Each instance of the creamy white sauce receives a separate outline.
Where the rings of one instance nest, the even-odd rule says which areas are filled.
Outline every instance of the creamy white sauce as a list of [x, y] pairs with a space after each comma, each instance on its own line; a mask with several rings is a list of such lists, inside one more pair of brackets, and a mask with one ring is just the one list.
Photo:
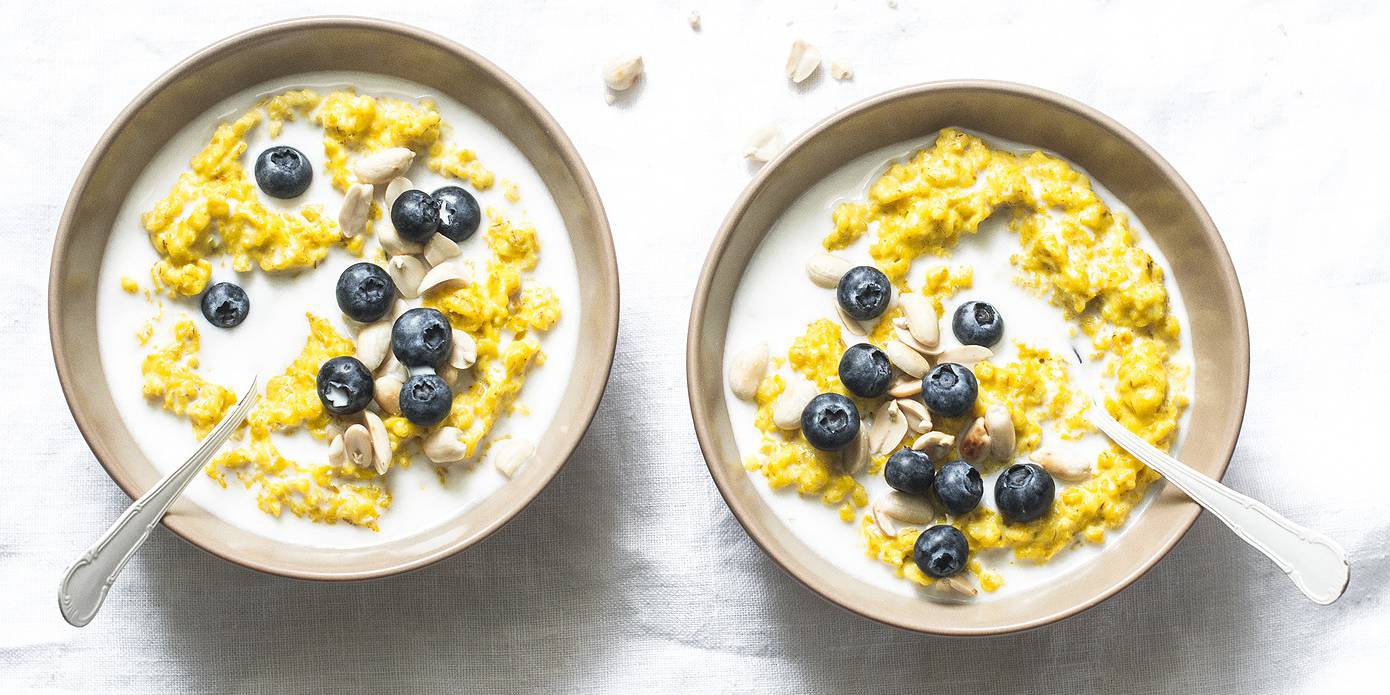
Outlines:
[[[836, 319], [834, 290], [817, 287], [806, 278], [805, 261], [822, 251], [821, 240], [833, 227], [831, 212], [838, 202], [864, 199], [868, 188], [893, 163], [903, 162], [936, 141], [935, 136], [892, 145], [851, 161], [804, 192], [775, 223], [750, 261], [735, 295], [725, 345], [726, 361], [741, 348], [766, 340], [771, 355], [784, 357], [793, 340], [815, 319]], [[1067, 356], [1075, 344], [1084, 356], [1091, 352], [1087, 338], [1070, 335], [1076, 325], [1064, 319], [1060, 309], [1013, 283], [1017, 272], [1008, 259], [1020, 249], [1016, 235], [1006, 228], [1007, 215], [996, 213], [982, 223], [977, 234], [965, 235], [947, 258], [928, 256], [915, 260], [908, 276], [911, 288], [918, 288], [926, 268], [939, 264], [973, 266], [973, 286], [944, 301], [942, 345], [957, 345], [949, 327], [950, 314], [960, 304], [974, 299], [995, 304], [1005, 321], [1005, 332], [992, 361], [1003, 364], [1017, 360], [1016, 339]], [[817, 497], [801, 497], [792, 486], [772, 491], [761, 471], [748, 472], [764, 501], [808, 547], [862, 581], [901, 595], [926, 595], [918, 585], [894, 575], [892, 566], [869, 557], [858, 524], [841, 521], [836, 507], [827, 506]], [[976, 600], [992, 600], [1051, 581], [1102, 554], [1105, 544], [1078, 543], [1043, 565], [1015, 560], [1010, 549], [993, 549], [975, 555], [1004, 578], [1005, 585], [992, 594], [981, 592]], [[1141, 246], [1163, 267], [1172, 308], [1182, 328], [1182, 348], [1174, 360], [1193, 365], [1187, 312], [1169, 265], [1132, 211], [1092, 178], [1092, 184], [1113, 212], [1127, 214]], [[724, 390], [740, 455], [756, 455], [763, 435], [753, 424], [756, 409], [752, 402], [741, 400]], [[1097, 433], [1076, 442], [1064, 442], [1047, 422], [1042, 441], [1098, 454], [1108, 443]], [[875, 234], [871, 231], [837, 254], [857, 265], [873, 263], [868, 250]], [[860, 474], [859, 479], [872, 499], [891, 490], [881, 475]], [[1020, 153], [1039, 149], [967, 130], [993, 147]], [[993, 484], [1002, 469], [985, 476], [984, 506], [993, 508]], [[1131, 514], [1132, 520], [1146, 509], [1159, 486], [1155, 485]], [[1083, 373], [1092, 380], [1098, 378], [1100, 363], [1087, 362]], [[1173, 454], [1177, 454], [1188, 419], [1184, 412]], [[1107, 532], [1107, 544], [1122, 534], [1128, 525]], [[861, 340], [844, 331], [846, 342]], [[1186, 386], [1195, 389], [1195, 372]], [[1067, 484], [1057, 480], [1060, 492]]]
[[[302, 349], [309, 329], [306, 311], [331, 320], [342, 334], [352, 336], [335, 301], [334, 287], [341, 270], [361, 260], [336, 247], [316, 269], [271, 275], [258, 270], [236, 274], [225, 257], [214, 258], [212, 282], [233, 281], [247, 290], [252, 307], [246, 322], [233, 330], [216, 329], [202, 318], [196, 298], [164, 299], [165, 315], [148, 346], [140, 346], [133, 335], [156, 311], [142, 294], [128, 294], [119, 286], [126, 275], [149, 288], [149, 270], [157, 258], [139, 216], [167, 194], [192, 157], [204, 147], [217, 124], [247, 111], [260, 97], [306, 86], [323, 93], [348, 85], [366, 95], [434, 99], [445, 123], [453, 127], [445, 138], [470, 147], [497, 176], [497, 185], [483, 192], [428, 171], [421, 156], [405, 176], [426, 192], [448, 184], [467, 186], [485, 210], [480, 231], [461, 245], [464, 258], [480, 261], [489, 256], [483, 237], [490, 219], [485, 211], [491, 205], [514, 222], [528, 221], [535, 226], [541, 247], [539, 265], [522, 283], [551, 286], [562, 304], [562, 318], [551, 331], [538, 335], [547, 360], [532, 370], [517, 400], [531, 412], [503, 415], [477, 456], [483, 459], [487, 441], [511, 434], [538, 441], [554, 417], [573, 366], [581, 321], [577, 272], [568, 233], [553, 200], [529, 160], [492, 125], [456, 101], [412, 82], [365, 73], [336, 72], [307, 74], [259, 85], [222, 101], [173, 137], [137, 179], [115, 222], [99, 276], [97, 342], [108, 384], [122, 419], [147, 457], [161, 473], [174, 469], [193, 451], [196, 440], [189, 424], [142, 397], [140, 362], [150, 349], [170, 341], [170, 327], [181, 314], [195, 317], [202, 339], [200, 374], [241, 394], [255, 373], [264, 382], [283, 371]], [[314, 523], [286, 511], [277, 519], [258, 509], [254, 495], [230, 474], [226, 490], [205, 476], [197, 477], [184, 496], [229, 523], [276, 540], [305, 545], [348, 548], [369, 546], [408, 536], [447, 522], [502, 487], [507, 480], [487, 462], [454, 466], [446, 486], [441, 486], [430, 463], [420, 457], [409, 469], [394, 468], [386, 475], [393, 502], [379, 520], [380, 532], [345, 524]], [[284, 202], [261, 195], [266, 206], [290, 210], [317, 203], [335, 220], [343, 197], [331, 187], [324, 160], [321, 129], [306, 119], [287, 124], [273, 141], [264, 122], [248, 135], [243, 164], [250, 171], [259, 152], [273, 144], [288, 144], [305, 153], [314, 164], [314, 181], [304, 196]], [[327, 446], [300, 432], [273, 438], [283, 454], [294, 461], [325, 461]], [[503, 197], [503, 179], [518, 183], [522, 199], [513, 205]]]

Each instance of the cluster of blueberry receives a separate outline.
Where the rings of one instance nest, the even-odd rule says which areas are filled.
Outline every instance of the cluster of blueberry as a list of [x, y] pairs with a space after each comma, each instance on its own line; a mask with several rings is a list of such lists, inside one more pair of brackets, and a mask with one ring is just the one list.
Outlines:
[[[984, 495], [981, 472], [962, 459], [947, 462], [938, 470], [928, 453], [905, 448], [892, 454], [884, 467], [885, 481], [894, 489], [909, 496], [935, 495], [942, 508], [955, 517], [975, 510]], [[1038, 519], [1050, 509], [1055, 495], [1055, 482], [1044, 469], [1030, 462], [1011, 466], [996, 479], [995, 504], [1006, 521], [1023, 522]], [[844, 449], [858, 437], [862, 419], [853, 400], [840, 394], [824, 393], [813, 398], [801, 415], [802, 432], [811, 446], [830, 451]], [[973, 372], [964, 365], [946, 362], [934, 366], [922, 380], [922, 400], [930, 412], [954, 419], [973, 411], [979, 388]], [[892, 290], [887, 276], [872, 266], [858, 266], [846, 272], [837, 287], [837, 300], [844, 313], [855, 320], [875, 320], [888, 309]], [[839, 364], [839, 380], [851, 393], [862, 398], [877, 398], [888, 392], [894, 375], [888, 355], [875, 345], [860, 343], [847, 348]], [[920, 534], [914, 547], [914, 561], [925, 574], [938, 579], [962, 572], [969, 555], [968, 541], [958, 528], [943, 524], [930, 527]], [[993, 305], [973, 300], [958, 307], [953, 316], [952, 331], [961, 344], [991, 347], [1001, 339], [1005, 321]]]
[[[452, 327], [445, 315], [433, 308], [415, 308], [402, 313], [392, 325], [390, 348], [398, 361], [413, 372], [401, 388], [399, 399], [401, 414], [414, 423], [429, 426], [440, 422], [449, 412], [452, 401], [452, 391], [448, 383], [434, 372], [449, 358], [452, 347]], [[352, 265], [341, 274], [336, 287], [336, 296], [339, 307], [350, 319], [364, 324], [379, 321], [388, 314], [396, 296], [396, 287], [390, 276], [376, 264], [363, 262]], [[356, 357], [340, 356], [328, 360], [321, 366], [317, 379], [317, 392], [326, 410], [335, 415], [343, 416], [355, 414], [366, 408], [375, 395], [372, 372]]]

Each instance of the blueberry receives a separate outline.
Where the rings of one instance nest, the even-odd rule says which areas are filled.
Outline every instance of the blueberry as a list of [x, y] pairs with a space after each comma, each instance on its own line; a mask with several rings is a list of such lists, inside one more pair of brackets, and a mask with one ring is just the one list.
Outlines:
[[392, 351], [399, 361], [408, 367], [438, 367], [449, 357], [452, 347], [452, 328], [447, 318], [439, 311], [431, 308], [414, 308], [403, 313], [393, 325], [391, 340]]
[[355, 321], [369, 323], [380, 320], [390, 311], [396, 295], [396, 288], [392, 279], [386, 271], [373, 263], [360, 262], [350, 266], [340, 275], [336, 287], [336, 297], [338, 305], [344, 314]]
[[923, 573], [931, 577], [939, 579], [957, 574], [965, 568], [969, 555], [969, 547], [965, 536], [955, 527], [947, 525], [935, 525], [923, 531], [919, 536], [914, 546], [913, 555], [914, 562]]
[[222, 328], [231, 328], [241, 324], [246, 318], [249, 312], [249, 298], [243, 289], [233, 283], [222, 282], [210, 286], [202, 296], [200, 303], [202, 313], [212, 325]]
[[326, 410], [335, 415], [350, 415], [362, 411], [372, 401], [374, 393], [374, 382], [370, 372], [363, 363], [351, 356], [339, 356], [326, 361], [320, 368], [317, 378], [317, 393]]
[[450, 412], [452, 401], [452, 392], [446, 381], [434, 374], [425, 373], [412, 376], [402, 386], [399, 397], [399, 405], [402, 415], [415, 424], [425, 426], [431, 426], [443, 420]]
[[892, 454], [887, 461], [884, 468], [885, 481], [894, 489], [909, 495], [921, 496], [928, 494], [936, 475], [936, 471], [928, 455], [922, 452], [910, 449], [903, 449]]
[[886, 275], [878, 269], [871, 266], [858, 266], [851, 269], [840, 279], [837, 290], [837, 301], [846, 314], [857, 320], [870, 320], [882, 315], [888, 306], [892, 295], [891, 286]]
[[447, 186], [434, 191], [432, 196], [438, 205], [439, 213], [438, 232], [456, 242], [461, 242], [472, 236], [478, 230], [481, 220], [481, 212], [478, 202], [469, 192], [459, 186]]
[[923, 401], [932, 412], [949, 417], [958, 417], [967, 413], [973, 408], [978, 392], [978, 383], [973, 373], [967, 368], [957, 363], [942, 363], [933, 368], [923, 379]]
[[860, 420], [857, 408], [851, 400], [843, 395], [832, 393], [824, 393], [815, 397], [804, 409], [801, 417], [802, 431], [808, 442], [818, 449], [829, 451], [842, 449], [853, 441], [859, 432]]
[[971, 301], [963, 304], [955, 311], [952, 323], [952, 329], [955, 336], [962, 344], [990, 347], [996, 344], [1002, 336], [1004, 329], [1004, 322], [1002, 317], [994, 306], [985, 302]]
[[313, 177], [312, 165], [306, 156], [295, 148], [287, 146], [275, 146], [264, 151], [258, 156], [254, 168], [254, 174], [258, 185], [265, 194], [274, 198], [287, 199], [298, 197], [308, 189]]
[[983, 495], [983, 482], [979, 471], [964, 461], [959, 460], [946, 463], [937, 473], [934, 483], [937, 496], [946, 510], [956, 516], [967, 514], [977, 507]]
[[838, 370], [840, 380], [847, 389], [856, 395], [865, 398], [877, 397], [888, 391], [892, 378], [892, 368], [887, 356], [881, 349], [869, 344], [860, 343], [851, 346], [845, 351], [840, 361]]
[[422, 191], [413, 189], [405, 191], [399, 195], [393, 204], [390, 213], [391, 222], [401, 237], [413, 242], [424, 243], [440, 228], [440, 212], [438, 203], [433, 197]]
[[1030, 463], [1011, 465], [997, 478], [994, 493], [996, 506], [1001, 514], [1007, 521], [1018, 522], [1028, 522], [1039, 518], [1050, 510], [1055, 496], [1055, 482], [1049, 473], [1040, 466]]

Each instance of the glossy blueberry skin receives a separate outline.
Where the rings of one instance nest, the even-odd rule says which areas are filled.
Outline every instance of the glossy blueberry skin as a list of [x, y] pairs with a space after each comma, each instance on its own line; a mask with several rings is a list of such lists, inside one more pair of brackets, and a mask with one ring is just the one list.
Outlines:
[[955, 527], [947, 525], [935, 525], [923, 531], [914, 545], [913, 558], [916, 565], [924, 574], [938, 579], [955, 575], [964, 569], [969, 557], [969, 547], [965, 536]]
[[943, 465], [936, 475], [934, 485], [937, 496], [945, 509], [953, 515], [958, 516], [968, 513], [977, 507], [983, 495], [983, 482], [979, 471], [966, 462], [958, 460]]
[[369, 323], [380, 320], [390, 312], [396, 296], [396, 288], [392, 279], [386, 271], [373, 263], [360, 262], [347, 267], [340, 276], [336, 286], [336, 300], [343, 313], [355, 321]]
[[223, 282], [212, 285], [206, 290], [200, 300], [201, 311], [206, 319], [213, 325], [220, 328], [231, 328], [239, 325], [248, 317], [250, 305], [248, 296], [243, 289], [233, 283]]
[[850, 391], [856, 395], [865, 398], [875, 398], [886, 392], [892, 382], [892, 368], [887, 356], [881, 349], [867, 343], [858, 343], [846, 349], [839, 363], [838, 372], [840, 381]]
[[407, 240], [424, 244], [440, 227], [440, 215], [438, 202], [431, 196], [423, 191], [412, 189], [400, 194], [393, 204], [390, 213], [392, 224], [401, 237]]
[[277, 146], [266, 149], [258, 157], [254, 166], [254, 175], [259, 187], [266, 195], [280, 199], [289, 199], [297, 197], [305, 192], [311, 184], [313, 177], [312, 164], [304, 154], [295, 148], [287, 146]]
[[955, 336], [962, 344], [990, 347], [996, 344], [1004, 333], [1004, 321], [1002, 316], [994, 306], [988, 303], [979, 301], [969, 301], [958, 307], [953, 316], [952, 329]]
[[892, 294], [891, 286], [887, 277], [883, 272], [871, 266], [858, 266], [849, 270], [839, 281], [836, 297], [841, 308], [851, 317], [858, 320], [868, 320], [876, 318], [885, 312], [891, 300]]
[[1055, 483], [1049, 472], [1032, 462], [1012, 465], [997, 477], [994, 493], [996, 506], [1001, 514], [1008, 522], [1024, 522], [1036, 520], [1046, 514], [1050, 509], [1055, 497]]
[[438, 310], [423, 307], [408, 310], [397, 319], [392, 328], [391, 346], [393, 353], [400, 362], [408, 367], [438, 367], [449, 357], [452, 347], [452, 328], [447, 318]]
[[936, 476], [935, 468], [930, 458], [925, 453], [909, 449], [903, 449], [892, 454], [884, 466], [885, 481], [894, 489], [909, 495], [918, 496], [928, 495]]
[[439, 221], [438, 232], [456, 242], [461, 242], [469, 238], [478, 230], [481, 220], [481, 211], [477, 200], [466, 190], [457, 186], [446, 186], [433, 192], [432, 197], [439, 206]]
[[339, 356], [326, 361], [320, 368], [317, 378], [317, 393], [326, 410], [335, 415], [350, 415], [362, 411], [373, 400], [374, 386], [372, 375], [362, 362], [351, 356]]
[[403, 416], [415, 424], [426, 426], [431, 426], [443, 420], [450, 412], [452, 401], [452, 392], [447, 383], [440, 377], [434, 374], [425, 373], [411, 376], [400, 389], [399, 406]]
[[831, 451], [842, 449], [854, 440], [860, 430], [860, 420], [857, 408], [851, 400], [843, 395], [832, 393], [823, 393], [815, 397], [804, 409], [801, 418], [803, 436], [817, 449]]
[[923, 379], [923, 401], [932, 412], [949, 417], [958, 417], [969, 412], [973, 407], [978, 394], [978, 383], [972, 371], [962, 365], [954, 363], [942, 363], [933, 368]]

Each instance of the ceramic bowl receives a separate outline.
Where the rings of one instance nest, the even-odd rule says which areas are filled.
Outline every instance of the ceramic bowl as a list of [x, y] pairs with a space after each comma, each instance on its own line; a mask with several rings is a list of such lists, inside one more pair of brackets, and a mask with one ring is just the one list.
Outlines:
[[687, 356], [689, 398], [697, 434], [711, 474], [732, 511], [758, 545], [795, 578], [825, 598], [863, 616], [909, 630], [946, 635], [988, 635], [1028, 629], [1073, 615], [1119, 592], [1152, 567], [1182, 538], [1197, 516], [1200, 508], [1169, 486], [1157, 485], [1154, 502], [1111, 539], [1097, 558], [1037, 590], [1010, 594], [1006, 585], [999, 596], [964, 604], [947, 604], [885, 591], [855, 578], [801, 542], [761, 498], [757, 487], [767, 483], [743, 469], [724, 395], [724, 347], [732, 300], [750, 259], [773, 224], [803, 191], [855, 158], [884, 147], [928, 137], [945, 126], [958, 126], [1049, 150], [1079, 164], [1133, 210], [1172, 265], [1174, 278], [1187, 304], [1191, 328], [1188, 336], [1195, 356], [1192, 406], [1181, 453], [1184, 462], [1217, 479], [1227, 466], [1239, 432], [1247, 393], [1249, 350], [1245, 309], [1235, 272], [1217, 229], [1191, 189], [1151, 147], [1113, 120], [1078, 102], [1037, 88], [997, 82], [953, 81], [906, 87], [862, 101], [826, 119], [795, 140], [751, 181], [723, 222], [703, 268], [690, 317]]
[[156, 80], [120, 114], [98, 142], [73, 187], [56, 236], [49, 287], [49, 319], [53, 353], [65, 397], [84, 438], [116, 483], [132, 498], [144, 493], [159, 477], [118, 416], [92, 336], [96, 334], [96, 279], [116, 214], [138, 174], [172, 135], [219, 101], [254, 85], [289, 75], [328, 70], [360, 71], [407, 79], [454, 98], [498, 128], [534, 165], [563, 217], [581, 274], [579, 298], [584, 319], [578, 338], [584, 367], [571, 373], [563, 395], [565, 405], [541, 437], [535, 457], [501, 489], [447, 523], [392, 542], [351, 550], [318, 548], [280, 542], [240, 529], [186, 500], [176, 504], [163, 523], [191, 543], [223, 558], [257, 570], [291, 577], [338, 580], [375, 578], [418, 568], [461, 551], [489, 535], [525, 507], [558, 472], [577, 445], [596, 410], [611, 367], [618, 325], [618, 282], [616, 261], [605, 213], [591, 178], [570, 140], [537, 101], [508, 75], [472, 51], [434, 34], [390, 22], [353, 18], [313, 18], [281, 22], [234, 35], [193, 55]]

